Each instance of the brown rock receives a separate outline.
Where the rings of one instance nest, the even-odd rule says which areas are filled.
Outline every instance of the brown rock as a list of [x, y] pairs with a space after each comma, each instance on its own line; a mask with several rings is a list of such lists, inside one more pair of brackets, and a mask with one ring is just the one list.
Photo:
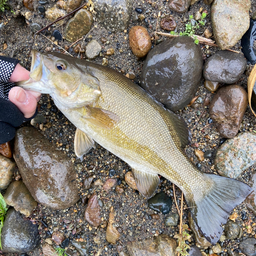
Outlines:
[[23, 3], [26, 8], [32, 11], [34, 10], [34, 5], [33, 4], [34, 0], [23, 0]]
[[8, 158], [12, 158], [12, 153], [10, 145], [10, 142], [7, 142], [0, 145], [0, 154], [1, 154], [6, 157]]
[[[52, 6], [54, 7], [47, 9], [45, 13], [45, 17], [51, 21], [54, 21], [59, 18], [66, 15], [67, 14], [66, 11], [63, 10], [56, 7], [57, 6]], [[65, 20], [64, 19], [59, 21], [55, 24], [59, 24], [60, 25], [64, 24]]]
[[4, 198], [7, 204], [14, 207], [16, 211], [18, 211], [28, 217], [33, 211], [37, 205], [37, 203], [31, 195], [30, 193], [22, 181], [13, 181], [9, 186], [4, 196]]
[[218, 91], [216, 90], [218, 89], [220, 84], [218, 83], [220, 82], [215, 82], [207, 80], [205, 80], [204, 84], [205, 88], [212, 92]]
[[55, 243], [55, 244], [59, 245], [64, 241], [65, 237], [63, 233], [59, 231], [54, 231], [52, 234], [52, 239]]
[[82, 1], [83, 0], [70, 0], [66, 1], [60, 0], [55, 4], [60, 8], [65, 9], [68, 13], [74, 10], [80, 6]]
[[148, 53], [152, 46], [150, 37], [148, 32], [147, 29], [141, 26], [135, 26], [131, 28], [129, 34], [129, 44], [134, 55], [140, 58], [141, 57], [143, 57]]
[[86, 221], [87, 221], [92, 225], [96, 227], [97, 227], [101, 224], [100, 209], [101, 211], [97, 196], [98, 195], [94, 194], [89, 198], [87, 209], [86, 207], [85, 216]]
[[168, 31], [172, 31], [175, 30], [176, 26], [177, 26], [175, 21], [173, 17], [174, 16], [166, 16], [168, 17], [164, 17], [161, 21], [160, 24], [161, 28]]
[[237, 85], [231, 85], [229, 86], [223, 87], [217, 92], [212, 101], [209, 107], [210, 117], [215, 121], [218, 130], [221, 136], [227, 138], [231, 138], [235, 137], [239, 130], [242, 119], [247, 107], [248, 102], [247, 98], [247, 94], [245, 90], [241, 86]]
[[202, 150], [196, 149], [195, 150], [195, 154], [197, 157], [199, 161], [203, 161], [204, 159], [204, 152], [200, 151]]
[[109, 217], [109, 221], [106, 232], [106, 239], [109, 243], [116, 244], [117, 240], [120, 238], [120, 234], [116, 228], [116, 227], [113, 226], [114, 220], [114, 211], [113, 207], [111, 207]]
[[137, 190], [138, 190], [137, 187], [133, 174], [130, 170], [129, 173], [128, 171], [125, 175], [125, 180], [126, 182], [132, 189]]
[[58, 256], [58, 254], [54, 248], [52, 248], [54, 247], [46, 243], [42, 246], [43, 254], [45, 256]]
[[115, 187], [115, 185], [117, 181], [116, 179], [108, 179], [103, 186], [103, 189], [107, 192], [109, 192], [114, 185]]
[[119, 195], [120, 194], [124, 193], [124, 188], [123, 187], [118, 185], [117, 187], [116, 185], [116, 191]]
[[0, 155], [0, 189], [2, 190], [7, 188], [10, 183], [11, 182], [15, 167], [16, 166], [14, 162], [8, 158], [4, 157], [5, 156]]
[[191, 0], [171, 0], [169, 6], [171, 10], [181, 13], [183, 13], [187, 11], [191, 3]]

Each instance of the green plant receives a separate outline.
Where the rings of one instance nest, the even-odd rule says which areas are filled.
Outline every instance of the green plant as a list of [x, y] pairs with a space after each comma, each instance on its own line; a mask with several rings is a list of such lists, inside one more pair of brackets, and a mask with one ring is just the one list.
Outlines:
[[190, 247], [187, 243], [186, 245], [186, 241], [190, 239], [191, 236], [187, 233], [188, 227], [185, 223], [183, 226], [182, 224], [182, 229], [181, 233], [175, 235], [174, 238], [178, 239], [178, 244], [179, 242], [178, 248], [177, 246], [176, 250], [180, 255], [185, 256], [189, 255], [188, 250]]
[[7, 5], [8, 0], [0, 0], [0, 12], [4, 12], [6, 10], [11, 10], [11, 12], [13, 12], [8, 4]]
[[185, 31], [183, 32], [178, 33], [173, 31], [170, 32], [171, 35], [190, 36], [194, 39], [195, 44], [198, 44], [199, 42], [199, 41], [195, 35], [195, 31], [201, 27], [199, 26], [204, 26], [206, 22], [205, 19], [207, 15], [207, 13], [203, 12], [199, 20], [198, 21], [194, 20], [194, 16], [192, 15], [189, 16], [189, 22], [185, 24]]
[[2, 226], [3, 228], [5, 216], [8, 209], [5, 201], [1, 193], [0, 194], [0, 248], [2, 249], [1, 238]]
[[65, 249], [60, 247], [58, 247], [54, 249], [56, 250], [56, 251], [59, 256], [67, 256], [66, 252], [65, 254]]

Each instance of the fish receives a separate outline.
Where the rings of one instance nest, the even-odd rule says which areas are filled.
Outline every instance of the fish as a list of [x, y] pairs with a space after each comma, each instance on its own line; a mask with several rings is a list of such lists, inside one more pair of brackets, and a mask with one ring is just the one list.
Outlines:
[[169, 180], [181, 189], [184, 195], [189, 209], [195, 222], [207, 240], [214, 244], [218, 241], [223, 231], [222, 225], [225, 224], [231, 211], [245, 199], [252, 191], [248, 185], [237, 180], [199, 171], [186, 155], [184, 149], [188, 142], [188, 130], [183, 120], [152, 98], [147, 92], [120, 73], [108, 67], [55, 52], [43, 53], [33, 50], [31, 63], [30, 78], [26, 81], [22, 81], [18, 85], [25, 89], [50, 95], [58, 109], [76, 126], [74, 141], [74, 150], [76, 155], [80, 157], [89, 152], [97, 143], [127, 163], [132, 169], [138, 190], [144, 197], [149, 198], [153, 196], [159, 184], [159, 175]]

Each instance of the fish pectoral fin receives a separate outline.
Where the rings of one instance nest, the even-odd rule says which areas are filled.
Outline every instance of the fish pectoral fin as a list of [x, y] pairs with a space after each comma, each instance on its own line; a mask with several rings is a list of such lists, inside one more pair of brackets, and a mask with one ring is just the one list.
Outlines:
[[119, 121], [120, 120], [119, 116], [112, 112], [104, 109], [91, 107], [87, 106], [88, 114], [86, 117], [87, 120], [93, 124], [101, 127], [105, 129], [110, 129], [114, 127]]
[[140, 171], [134, 169], [132, 170], [134, 175], [134, 176], [137, 187], [140, 193], [144, 195], [144, 196], [148, 198], [152, 197], [158, 186], [160, 181], [159, 176], [156, 174], [151, 174]]
[[94, 147], [94, 140], [89, 137], [88, 135], [79, 129], [77, 128], [75, 133], [74, 144], [74, 149], [75, 153], [78, 158], [81, 158], [83, 155], [88, 153], [90, 149]]

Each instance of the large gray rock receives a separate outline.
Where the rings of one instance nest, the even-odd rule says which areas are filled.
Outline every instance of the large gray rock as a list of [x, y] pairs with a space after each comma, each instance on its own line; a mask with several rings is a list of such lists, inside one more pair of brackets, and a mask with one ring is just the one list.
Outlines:
[[50, 143], [47, 139], [34, 128], [30, 127], [23, 127], [18, 130], [15, 139], [14, 158], [21, 174], [23, 181], [35, 200], [44, 205], [56, 209], [65, 209], [75, 204], [79, 200], [78, 190], [76, 184], [76, 175], [74, 167], [69, 158], [61, 151], [55, 149], [54, 145]]
[[144, 64], [142, 74], [142, 87], [150, 93], [154, 97], [168, 108], [174, 111], [178, 110], [186, 106], [190, 102], [198, 88], [201, 79], [203, 62], [200, 47], [194, 43], [193, 39], [184, 35], [183, 37], [178, 37], [171, 40], [167, 40], [156, 46], [148, 53], [147, 58]]
[[2, 252], [19, 253], [25, 253], [34, 250], [40, 241], [40, 237], [38, 231], [37, 225], [35, 225], [29, 220], [24, 219], [20, 213], [15, 211], [14, 209], [10, 209], [7, 213], [3, 228], [1, 237], [2, 239]]

